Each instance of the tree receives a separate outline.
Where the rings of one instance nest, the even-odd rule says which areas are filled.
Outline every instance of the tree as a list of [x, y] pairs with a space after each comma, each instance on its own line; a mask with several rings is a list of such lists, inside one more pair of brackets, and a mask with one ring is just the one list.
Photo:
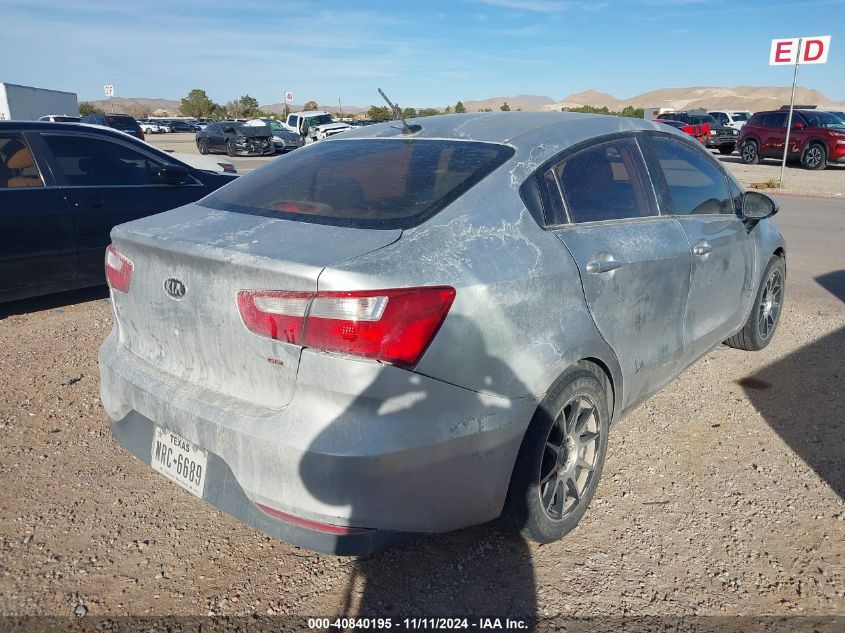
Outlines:
[[447, 106], [444, 111], [444, 114], [451, 114], [452, 112], [452, 108], [451, 106]]
[[205, 118], [211, 115], [215, 105], [213, 101], [209, 98], [204, 90], [200, 89], [192, 89], [186, 97], [181, 99], [180, 111], [183, 115], [198, 118]]
[[466, 113], [466, 109], [463, 103], [459, 100], [456, 104], [454, 110], [455, 113]]
[[102, 114], [103, 110], [97, 107], [93, 104], [89, 102], [80, 102], [78, 108], [80, 116], [85, 116], [93, 114]]
[[247, 94], [240, 97], [238, 101], [239, 109], [243, 117], [249, 118], [253, 118], [261, 115], [262, 113], [259, 108], [258, 100]]
[[387, 121], [392, 119], [392, 113], [390, 109], [386, 106], [371, 106], [368, 111], [367, 115], [370, 120], [377, 121]]
[[310, 100], [308, 101], [307, 101], [303, 107], [304, 111], [315, 111], [319, 109], [318, 103], [316, 101]]
[[405, 108], [403, 111], [403, 117], [406, 118], [413, 118], [418, 116], [416, 109], [409, 107], [410, 108]]
[[479, 108], [479, 112], [492, 112], [492, 109], [488, 107], [484, 107], [480, 109]]
[[503, 102], [501, 106], [500, 105], [500, 110], [504, 112], [510, 111], [510, 107], [507, 102]]
[[418, 111], [418, 117], [425, 117], [439, 115], [440, 111], [434, 108], [424, 108]]

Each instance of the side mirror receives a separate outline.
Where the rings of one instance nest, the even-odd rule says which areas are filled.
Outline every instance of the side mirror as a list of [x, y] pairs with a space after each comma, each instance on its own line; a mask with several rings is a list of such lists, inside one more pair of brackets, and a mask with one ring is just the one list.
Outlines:
[[180, 185], [186, 183], [190, 179], [189, 171], [186, 167], [178, 165], [163, 165], [156, 174], [155, 179], [156, 180], [161, 183], [171, 185]]
[[748, 191], [743, 194], [742, 203], [742, 214], [745, 219], [756, 221], [771, 217], [777, 213], [779, 209], [779, 203], [775, 200], [766, 195], [756, 191]]

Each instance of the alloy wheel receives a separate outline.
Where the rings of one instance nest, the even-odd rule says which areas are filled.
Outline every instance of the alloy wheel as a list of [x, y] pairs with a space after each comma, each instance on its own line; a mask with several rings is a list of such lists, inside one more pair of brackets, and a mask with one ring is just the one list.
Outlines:
[[752, 142], [748, 142], [743, 146], [742, 151], [742, 157], [745, 162], [752, 162], [756, 157], [756, 145]]
[[814, 145], [807, 149], [806, 153], [805, 160], [806, 165], [812, 169], [816, 168], [822, 162], [823, 158], [823, 152], [818, 146]]
[[562, 520], [572, 512], [581, 501], [595, 471], [599, 452], [600, 428], [596, 406], [586, 396], [575, 396], [560, 412], [549, 430], [540, 469], [538, 490], [542, 506], [547, 516], [556, 521]]
[[757, 323], [759, 336], [765, 340], [769, 338], [773, 332], [778, 319], [781, 308], [783, 296], [783, 280], [779, 270], [774, 270], [766, 281], [758, 310], [758, 318]]

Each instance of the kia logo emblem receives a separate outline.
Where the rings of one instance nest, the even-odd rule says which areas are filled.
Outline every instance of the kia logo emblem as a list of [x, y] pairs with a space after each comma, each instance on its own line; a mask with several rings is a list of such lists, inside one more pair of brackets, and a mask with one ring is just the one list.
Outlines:
[[172, 298], [176, 300], [181, 300], [186, 295], [186, 288], [183, 282], [178, 279], [172, 277], [165, 280], [164, 284], [164, 288], [167, 294]]

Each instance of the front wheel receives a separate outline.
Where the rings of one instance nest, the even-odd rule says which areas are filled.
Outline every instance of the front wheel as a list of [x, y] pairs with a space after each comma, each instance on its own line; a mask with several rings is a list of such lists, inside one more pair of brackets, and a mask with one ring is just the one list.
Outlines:
[[205, 155], [209, 153], [207, 141], [204, 137], [197, 140], [197, 144], [198, 150], [200, 154]]
[[759, 148], [756, 141], [752, 140], [747, 140], [742, 146], [740, 152], [743, 163], [748, 164], [758, 164], [760, 160], [759, 153]]
[[606, 454], [610, 415], [607, 379], [602, 371], [590, 364], [579, 364], [562, 375], [549, 391], [535, 414], [523, 439], [511, 479], [506, 506], [506, 514], [510, 522], [528, 538], [541, 543], [548, 543], [558, 540], [574, 529], [584, 514], [598, 484]]
[[782, 257], [772, 256], [766, 268], [750, 314], [742, 330], [725, 342], [729, 347], [750, 351], [758, 351], [764, 349], [771, 342], [779, 321], [785, 294], [786, 265]]
[[817, 170], [824, 169], [826, 166], [827, 159], [825, 147], [818, 143], [813, 143], [807, 147], [802, 155], [801, 160], [802, 165], [807, 169], [812, 170]]

